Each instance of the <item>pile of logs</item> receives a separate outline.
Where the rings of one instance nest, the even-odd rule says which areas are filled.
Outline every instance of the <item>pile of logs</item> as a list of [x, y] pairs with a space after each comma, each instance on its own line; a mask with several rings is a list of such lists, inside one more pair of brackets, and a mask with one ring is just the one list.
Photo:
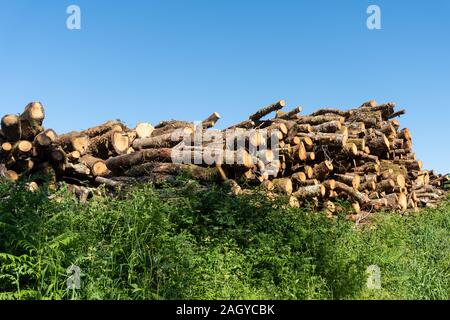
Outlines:
[[1, 119], [0, 143], [0, 178], [16, 181], [21, 175], [32, 180], [28, 187], [33, 190], [44, 182], [56, 186], [59, 181], [67, 181], [78, 193], [81, 187], [105, 185], [114, 188], [138, 182], [150, 182], [157, 185], [175, 180], [180, 173], [186, 172], [196, 180], [227, 183], [235, 194], [243, 193], [242, 186], [259, 185], [270, 193], [287, 195], [291, 204], [296, 205], [304, 201], [312, 202], [325, 209], [331, 214], [335, 213], [334, 199], [349, 199], [352, 203], [354, 220], [362, 212], [371, 212], [385, 209], [403, 212], [409, 209], [416, 210], [420, 207], [434, 207], [444, 195], [444, 185], [449, 185], [449, 176], [437, 175], [432, 171], [422, 170], [422, 162], [413, 154], [411, 134], [407, 128], [401, 128], [397, 117], [404, 114], [405, 110], [396, 111], [394, 103], [378, 104], [373, 100], [351, 110], [321, 109], [307, 116], [301, 115], [301, 106], [284, 113], [285, 101], [281, 100], [257, 111], [246, 120], [223, 130], [211, 129], [221, 117], [216, 112], [200, 123], [173, 120], [162, 122], [155, 126], [148, 123], [140, 123], [132, 130], [119, 121], [110, 121], [87, 130], [59, 135], [54, 131], [43, 127], [44, 109], [40, 102], [29, 103], [21, 115], [8, 114]]

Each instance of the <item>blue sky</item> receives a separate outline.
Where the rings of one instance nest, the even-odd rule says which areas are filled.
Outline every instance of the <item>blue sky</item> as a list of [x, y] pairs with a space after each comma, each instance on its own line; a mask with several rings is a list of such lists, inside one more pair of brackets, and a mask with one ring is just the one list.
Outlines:
[[[364, 0], [327, 1], [201, 0], [168, 1], [76, 0], [0, 0], [0, 113], [19, 113], [28, 101], [39, 100], [44, 103], [47, 113], [46, 126], [61, 132], [86, 128], [111, 119], [121, 119], [131, 126], [140, 121], [156, 123], [164, 119], [202, 120], [214, 110], [222, 114], [221, 127], [243, 120], [257, 108], [284, 98], [291, 108], [301, 104], [305, 114], [321, 107], [351, 108], [372, 98], [380, 102], [395, 101], [400, 108], [407, 108], [407, 115], [400, 118], [402, 125], [411, 128], [415, 151], [426, 167], [443, 172], [450, 172], [449, 128], [450, 124], [450, 1]], [[382, 30], [366, 29], [366, 9], [371, 4], [380, 5], [382, 15]], [[66, 7], [74, 3], [81, 8], [82, 30], [66, 29]]]

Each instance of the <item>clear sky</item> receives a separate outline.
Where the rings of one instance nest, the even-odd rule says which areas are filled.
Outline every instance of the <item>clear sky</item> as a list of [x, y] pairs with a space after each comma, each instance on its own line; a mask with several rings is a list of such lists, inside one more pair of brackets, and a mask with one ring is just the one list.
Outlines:
[[[164, 119], [201, 120], [215, 110], [222, 115], [221, 127], [246, 119], [255, 109], [284, 98], [291, 108], [301, 104], [306, 114], [321, 107], [351, 108], [373, 98], [380, 102], [395, 101], [400, 108], [407, 108], [407, 115], [400, 118], [402, 125], [411, 128], [415, 151], [426, 167], [443, 172], [450, 172], [450, 1], [371, 0], [296, 0], [290, 1], [238, 0], [115, 0], [0, 0], [0, 113], [19, 113], [28, 101], [43, 101], [47, 114], [45, 125], [61, 133], [86, 128], [111, 119], [121, 119], [131, 127], [141, 120], [155, 124]], [[368, 30], [366, 8], [371, 4], [380, 5], [382, 30]], [[73, 3], [81, 8], [81, 30], [66, 29], [67, 7]]]

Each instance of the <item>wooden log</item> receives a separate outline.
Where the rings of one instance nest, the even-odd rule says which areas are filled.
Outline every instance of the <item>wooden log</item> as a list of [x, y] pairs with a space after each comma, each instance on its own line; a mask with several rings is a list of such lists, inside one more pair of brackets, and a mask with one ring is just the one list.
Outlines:
[[50, 137], [44, 132], [40, 133], [36, 136], [35, 137], [33, 143], [37, 148], [45, 148], [49, 147], [52, 143], [52, 141]]
[[55, 147], [50, 150], [49, 151], [49, 157], [48, 161], [49, 161], [53, 164], [65, 164], [67, 159], [67, 155], [62, 148], [58, 147]]
[[314, 177], [319, 180], [324, 180], [324, 178], [330, 174], [333, 170], [333, 165], [330, 161], [326, 160], [316, 165], [315, 165], [313, 169], [314, 173]]
[[311, 185], [298, 188], [292, 195], [293, 196], [300, 200], [305, 199], [307, 199], [315, 197], [324, 197], [326, 193], [326, 189], [323, 185], [319, 184], [320, 185]]
[[84, 155], [88, 150], [89, 144], [89, 140], [88, 136], [80, 134], [81, 133], [75, 132], [71, 132], [66, 134], [58, 136], [57, 141], [56, 139], [56, 144], [60, 146], [67, 152], [78, 151], [82, 155]]
[[11, 151], [14, 155], [17, 158], [29, 156], [31, 153], [33, 148], [33, 144], [31, 142], [24, 140], [23, 140], [16, 142], [13, 146]]
[[344, 147], [345, 145], [348, 141], [348, 135], [344, 134], [330, 133], [323, 133], [318, 132], [314, 133], [299, 133], [298, 135], [301, 137], [307, 137], [311, 138], [314, 142], [315, 144], [320, 145], [327, 145], [339, 147]]
[[412, 140], [410, 132], [408, 128], [405, 128], [401, 130], [398, 134], [398, 136], [397, 134], [398, 139], [402, 139], [407, 141], [411, 141]]
[[328, 179], [323, 182], [324, 187], [328, 190], [335, 190], [336, 185], [336, 181], [333, 179]]
[[348, 117], [352, 112], [351, 110], [347, 111], [337, 110], [339, 109], [322, 108], [324, 109], [320, 109], [310, 114], [309, 116], [313, 117], [317, 116], [328, 115], [337, 115], [343, 117]]
[[349, 197], [358, 202], [361, 206], [367, 205], [370, 201], [369, 197], [366, 195], [345, 184], [345, 183], [340, 182], [336, 182], [335, 190], [339, 192], [341, 192], [345, 194]]
[[318, 185], [321, 183], [316, 179], [308, 179], [304, 181], [296, 180], [295, 183], [298, 187], [310, 186], [314, 185]]
[[369, 192], [378, 190], [377, 189], [377, 184], [373, 181], [368, 181], [361, 184], [360, 185], [357, 189], [357, 190], [362, 192], [366, 190], [370, 191]]
[[277, 179], [273, 179], [272, 182], [275, 190], [285, 194], [289, 195], [292, 193], [293, 189], [292, 180], [288, 178], [281, 178]]
[[395, 105], [395, 103], [387, 103], [385, 104], [380, 104], [382, 105], [364, 107], [360, 109], [365, 111], [374, 113], [375, 112], [379, 112], [384, 120], [388, 120], [388, 117], [394, 113]]
[[347, 155], [351, 157], [356, 157], [358, 154], [358, 149], [356, 145], [356, 144], [347, 142], [344, 147], [344, 149]]
[[303, 172], [296, 172], [291, 175], [292, 182], [293, 180], [296, 183], [302, 183], [306, 181], [307, 179], [307, 177], [305, 173]]
[[342, 126], [341, 122], [336, 120], [328, 122], [326, 122], [322, 123], [318, 125], [312, 126], [312, 132], [332, 133], [336, 133], [337, 131], [341, 130]]
[[118, 121], [111, 120], [99, 125], [82, 131], [81, 130], [80, 135], [88, 136], [86, 137], [92, 138], [103, 135], [111, 131], [115, 131], [122, 132], [124, 131], [125, 127], [123, 124]]
[[299, 106], [288, 112], [278, 115], [278, 110], [277, 113], [277, 118], [279, 119], [283, 119], [287, 120], [291, 119], [301, 112], [303, 107]]
[[45, 115], [44, 109], [41, 103], [37, 102], [30, 102], [25, 108], [24, 112], [20, 116], [21, 135], [21, 139], [28, 140], [33, 140], [36, 135], [43, 131], [42, 123], [44, 119]]
[[314, 141], [309, 137], [303, 137], [302, 136], [301, 141], [305, 147], [305, 149], [309, 152], [315, 151], [314, 150]]
[[214, 127], [217, 122], [221, 117], [217, 112], [212, 113], [209, 117], [202, 121], [201, 126], [205, 129], [209, 128]]
[[20, 177], [18, 173], [17, 173], [13, 170], [5, 170], [1, 172], [0, 173], [0, 178], [3, 178], [7, 180], [12, 182], [16, 182], [19, 178]]
[[398, 204], [400, 208], [401, 212], [405, 212], [407, 210], [408, 206], [408, 202], [407, 197], [405, 193], [401, 192], [398, 196]]
[[371, 163], [369, 162], [361, 166], [353, 168], [353, 172], [361, 175], [369, 173], [374, 173], [379, 174], [380, 172], [380, 165], [379, 165], [376, 163]]
[[85, 155], [79, 159], [80, 163], [84, 164], [85, 165], [89, 168], [92, 175], [95, 176], [104, 176], [110, 173], [109, 172], [109, 171], [104, 161], [104, 160], [94, 157], [90, 155]]
[[73, 163], [67, 162], [66, 165], [65, 169], [68, 174], [73, 175], [74, 175], [83, 179], [89, 179], [89, 175], [91, 174], [91, 171], [87, 165], [80, 163]]
[[292, 148], [293, 155], [294, 159], [298, 160], [299, 161], [304, 161], [306, 160], [308, 155], [307, 154], [306, 150], [302, 142], [299, 142], [301, 143]]
[[67, 159], [71, 161], [77, 162], [81, 157], [81, 155], [79, 151], [73, 151], [67, 154]]
[[378, 130], [382, 133], [386, 135], [388, 137], [396, 137], [396, 130], [392, 124], [388, 121], [383, 121], [379, 126]]
[[96, 182], [101, 185], [105, 185], [106, 187], [114, 189], [126, 186], [127, 184], [121, 181], [117, 181], [103, 177], [98, 176], [95, 179]]
[[1, 120], [1, 129], [6, 139], [11, 142], [15, 142], [21, 139], [22, 133], [20, 121], [20, 118], [16, 115], [5, 115]]
[[377, 164], [380, 164], [379, 157], [375, 155], [371, 155], [361, 151], [358, 151], [357, 156], [360, 159], [366, 162], [373, 162]]
[[257, 121], [261, 119], [263, 117], [275, 111], [282, 109], [286, 104], [285, 100], [281, 100], [277, 102], [263, 108], [259, 110], [255, 113], [250, 116], [249, 115], [249, 119], [253, 121]]
[[132, 177], [140, 177], [148, 175], [155, 174], [171, 175], [176, 176], [185, 173], [194, 178], [200, 181], [207, 181], [211, 182], [225, 180], [228, 178], [222, 176], [223, 172], [224, 171], [220, 172], [220, 167], [206, 168], [194, 165], [188, 164], [165, 163], [157, 162], [153, 162], [151, 163], [146, 163], [139, 165], [133, 167], [125, 171], [124, 175]]
[[235, 129], [238, 128], [247, 129], [254, 128], [255, 126], [255, 122], [251, 120], [246, 120], [244, 121], [239, 123], [231, 126], [226, 129], [227, 130]]
[[376, 100], [370, 100], [368, 101], [363, 103], [359, 108], [365, 108], [370, 107], [368, 108], [373, 108], [377, 106], [377, 104]]
[[127, 155], [121, 155], [114, 157], [110, 158], [105, 162], [108, 169], [114, 172], [119, 172], [130, 168], [137, 165], [152, 161], [171, 162], [172, 160], [172, 149], [168, 148], [160, 148], [158, 149], [146, 149]]
[[147, 137], [149, 138], [136, 139], [133, 143], [133, 149], [138, 150], [148, 148], [159, 148], [164, 147], [162, 148], [172, 147], [176, 145], [192, 134], [193, 134], [193, 130], [190, 128], [184, 128], [180, 129], [177, 129], [172, 132], [157, 136]]
[[382, 135], [366, 137], [366, 143], [368, 147], [369, 147], [372, 154], [379, 155], [377, 156], [382, 155], [386, 153], [390, 150], [390, 143], [387, 137], [383, 134], [380, 134]]
[[110, 131], [102, 135], [95, 137], [89, 141], [88, 153], [94, 156], [102, 159], [106, 159], [110, 156], [126, 154], [127, 151], [130, 146], [130, 140], [127, 134], [119, 131]]
[[1, 144], [0, 149], [0, 154], [4, 156], [8, 155], [11, 152], [12, 148], [12, 144], [8, 142], [5, 142]]
[[396, 164], [406, 167], [409, 170], [421, 170], [423, 165], [422, 161], [418, 160], [394, 160], [393, 163]]
[[47, 129], [43, 131], [43, 135], [44, 134], [48, 137], [49, 137], [52, 142], [55, 142], [57, 139], [58, 138], [58, 134], [52, 129]]
[[36, 122], [38, 125], [42, 125], [43, 121], [45, 117], [45, 113], [43, 105], [39, 102], [31, 102], [25, 107], [24, 112], [20, 115], [21, 120], [27, 120]]
[[298, 117], [300, 118], [296, 120], [298, 124], [303, 124], [318, 125], [326, 122], [337, 121], [341, 123], [342, 125], [345, 121], [345, 118], [341, 116], [335, 115], [323, 115], [319, 116], [308, 116]]
[[356, 190], [358, 190], [360, 185], [361, 179], [359, 175], [339, 174], [335, 174], [335, 179], [336, 177], [337, 181], [344, 183], [352, 187]]
[[377, 191], [380, 192], [392, 192], [395, 186], [395, 184], [394, 180], [390, 179], [385, 179], [387, 180], [383, 180], [378, 183], [377, 184]]

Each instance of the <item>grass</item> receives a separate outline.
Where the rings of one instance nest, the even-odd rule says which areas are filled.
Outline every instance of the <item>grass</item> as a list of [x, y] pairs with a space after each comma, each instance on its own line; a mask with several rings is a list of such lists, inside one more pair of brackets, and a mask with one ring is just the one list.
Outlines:
[[[220, 186], [200, 191], [191, 183], [183, 183], [183, 187], [176, 189], [169, 187], [157, 190], [149, 186], [140, 186], [116, 199], [106, 195], [96, 196], [87, 204], [81, 205], [64, 189], [52, 194], [44, 188], [36, 193], [27, 192], [22, 185], [16, 187], [0, 183], [0, 299], [450, 299], [450, 202], [446, 201], [437, 209], [406, 216], [390, 213], [380, 213], [369, 227], [357, 227], [343, 218], [328, 220], [323, 213], [313, 213], [307, 208], [285, 208], [283, 200], [273, 203], [258, 194], [232, 198]], [[366, 268], [371, 265], [378, 265], [381, 271], [381, 289], [368, 289], [366, 285]], [[67, 290], [68, 269], [72, 264], [81, 268], [81, 290]]]

